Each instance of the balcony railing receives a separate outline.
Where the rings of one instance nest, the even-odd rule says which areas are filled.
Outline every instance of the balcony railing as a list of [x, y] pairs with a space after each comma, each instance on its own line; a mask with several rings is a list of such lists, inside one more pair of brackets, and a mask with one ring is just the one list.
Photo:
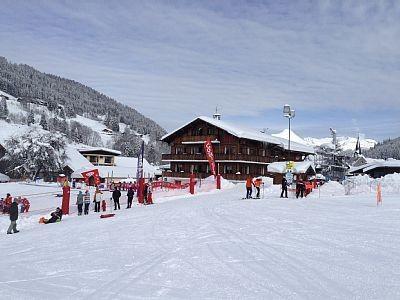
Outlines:
[[[251, 162], [270, 163], [279, 160], [268, 156], [249, 155], [243, 154], [220, 154], [216, 153], [218, 154], [214, 154], [216, 161], [247, 161]], [[207, 161], [205, 154], [162, 154], [162, 160], [169, 161]]]
[[[176, 178], [183, 178], [187, 179], [189, 178], [191, 173], [187, 172], [174, 172], [166, 171], [162, 173], [163, 177]], [[244, 174], [221, 174], [222, 177], [228, 180], [244, 180], [246, 179], [248, 175]], [[196, 178], [201, 178], [203, 179], [208, 177], [212, 175], [209, 173], [195, 173]]]

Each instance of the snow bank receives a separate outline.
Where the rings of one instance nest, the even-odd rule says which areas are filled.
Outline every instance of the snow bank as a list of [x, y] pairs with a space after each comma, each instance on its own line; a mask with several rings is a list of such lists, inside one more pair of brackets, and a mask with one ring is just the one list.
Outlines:
[[378, 183], [380, 183], [382, 188], [382, 194], [400, 194], [400, 174], [396, 173], [394, 174], [390, 174], [380, 178], [376, 179], [372, 178], [367, 175], [360, 175], [350, 178], [344, 182], [348, 189], [348, 194], [354, 195], [359, 194], [376, 193]]
[[339, 182], [333, 181], [329, 181], [321, 186], [319, 189], [314, 189], [314, 191], [307, 197], [313, 197], [313, 198], [321, 196], [325, 197], [340, 196], [344, 196], [345, 194], [345, 187], [341, 184]]

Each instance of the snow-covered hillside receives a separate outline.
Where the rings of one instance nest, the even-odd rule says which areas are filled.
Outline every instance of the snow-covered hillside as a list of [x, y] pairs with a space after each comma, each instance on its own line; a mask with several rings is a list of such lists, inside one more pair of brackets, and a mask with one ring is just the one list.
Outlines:
[[[291, 131], [291, 140], [297, 143], [310, 146], [314, 146], [329, 145], [333, 148], [332, 142], [332, 137], [322, 138], [317, 138], [309, 137], [303, 138], [298, 135], [295, 132]], [[337, 139], [340, 146], [342, 150], [346, 151], [347, 150], [355, 150], [357, 142], [357, 137], [351, 137], [339, 136]], [[377, 141], [360, 136], [360, 143], [362, 149], [369, 149], [373, 147], [377, 144]], [[271, 134], [274, 136], [286, 139], [289, 139], [289, 131], [290, 130], [286, 129], [276, 134]]]
[[[192, 196], [184, 195], [169, 201], [155, 197], [155, 206], [135, 206], [131, 209], [118, 210], [114, 218], [102, 219], [92, 211], [86, 216], [70, 215], [57, 224], [42, 225], [37, 222], [40, 216], [47, 215], [49, 211], [40, 211], [19, 219], [19, 234], [5, 235], [4, 230], [9, 222], [7, 216], [0, 216], [0, 222], [3, 236], [0, 241], [3, 257], [0, 261], [0, 283], [2, 299], [51, 299], [55, 298], [76, 299], [398, 299], [400, 295], [399, 255], [400, 227], [398, 194], [385, 195], [383, 207], [376, 207], [374, 193], [346, 196], [333, 185], [306, 199], [279, 199], [279, 187], [266, 188], [264, 200], [240, 200], [246, 188], [241, 183], [236, 188]], [[54, 207], [61, 199], [54, 197], [54, 188], [50, 188]]]

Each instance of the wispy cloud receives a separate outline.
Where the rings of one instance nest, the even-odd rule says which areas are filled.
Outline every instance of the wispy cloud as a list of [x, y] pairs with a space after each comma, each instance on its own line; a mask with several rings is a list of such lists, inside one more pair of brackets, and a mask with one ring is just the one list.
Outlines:
[[[373, 124], [378, 127], [381, 121], [393, 120], [392, 126], [399, 131], [400, 127], [395, 121], [400, 111], [400, 5], [398, 1], [266, 1], [96, 1], [1, 1], [2, 13], [0, 20], [0, 53], [16, 62], [28, 63], [44, 71], [54, 73], [78, 80], [136, 108], [169, 129], [199, 114], [210, 114], [217, 104], [228, 119], [240, 121], [249, 120], [259, 127], [275, 127], [278, 116], [271, 116], [271, 112], [278, 113], [283, 103], [290, 103], [300, 111], [297, 122], [305, 135], [322, 134], [318, 129], [327, 123], [342, 120], [337, 125], [346, 124], [344, 131], [359, 129], [364, 132]], [[390, 129], [373, 133], [378, 137], [391, 136]], [[352, 119], [357, 119], [357, 126], [353, 125]], [[284, 126], [284, 119], [277, 124]]]

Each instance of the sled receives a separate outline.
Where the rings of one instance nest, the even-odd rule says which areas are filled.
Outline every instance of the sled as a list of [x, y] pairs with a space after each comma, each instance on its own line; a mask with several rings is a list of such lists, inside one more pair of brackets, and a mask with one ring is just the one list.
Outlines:
[[114, 217], [116, 215], [111, 213], [109, 214], [104, 214], [100, 215], [100, 217], [101, 219], [106, 218]]

